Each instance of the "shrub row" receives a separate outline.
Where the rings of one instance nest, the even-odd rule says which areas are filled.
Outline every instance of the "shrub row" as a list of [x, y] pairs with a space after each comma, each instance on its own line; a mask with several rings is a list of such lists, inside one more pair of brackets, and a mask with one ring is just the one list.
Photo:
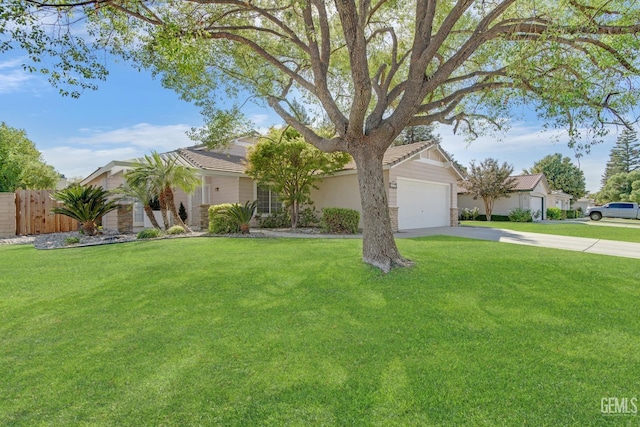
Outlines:
[[[358, 226], [360, 219], [360, 215], [358, 211], [350, 209], [338, 208], [323, 208], [321, 219], [318, 219], [318, 212], [312, 207], [307, 207], [301, 211], [298, 223], [298, 227], [308, 227], [320, 225], [323, 232], [337, 234], [354, 234], [358, 232]], [[228, 210], [233, 204], [221, 204], [210, 207], [208, 212], [209, 220], [209, 233], [218, 234], [227, 234], [238, 233], [240, 229], [237, 223], [222, 215], [217, 215], [218, 212]], [[281, 228], [290, 227], [291, 221], [288, 212], [284, 211], [263, 217], [258, 217], [259, 227], [266, 228]]]

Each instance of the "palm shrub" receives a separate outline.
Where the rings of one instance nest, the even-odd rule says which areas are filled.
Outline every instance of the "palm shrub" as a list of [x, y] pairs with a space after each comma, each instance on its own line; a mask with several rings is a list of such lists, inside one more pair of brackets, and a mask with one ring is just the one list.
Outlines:
[[112, 193], [96, 186], [80, 186], [78, 185], [65, 188], [52, 194], [52, 199], [62, 203], [64, 206], [52, 208], [52, 212], [70, 217], [76, 220], [80, 223], [85, 234], [92, 237], [98, 233], [97, 222], [106, 214], [116, 209], [119, 202], [115, 199], [108, 200]]
[[250, 222], [255, 212], [257, 205], [257, 201], [247, 201], [244, 206], [238, 203], [232, 204], [216, 212], [216, 215], [224, 218], [230, 222], [236, 224], [242, 234], [248, 234], [250, 229]]
[[125, 177], [126, 181], [124, 185], [117, 188], [112, 191], [124, 195], [125, 197], [134, 199], [141, 203], [144, 211], [147, 217], [154, 228], [161, 228], [154, 215], [153, 210], [155, 210], [156, 205], [159, 205], [158, 198], [150, 184], [145, 181], [141, 181], [135, 182]]
[[178, 163], [179, 156], [173, 155], [167, 155], [163, 156], [156, 152], [152, 152], [151, 155], [144, 155], [144, 161], [136, 162], [131, 170], [126, 173], [125, 177], [129, 185], [136, 186], [146, 184], [150, 185], [154, 193], [158, 195], [163, 221], [166, 229], [169, 229], [169, 219], [168, 212], [170, 212], [175, 222], [187, 231], [191, 231], [189, 227], [185, 224], [179, 214], [175, 204], [174, 193], [174, 188], [179, 188], [188, 194], [194, 192], [200, 182], [195, 169], [186, 167]]

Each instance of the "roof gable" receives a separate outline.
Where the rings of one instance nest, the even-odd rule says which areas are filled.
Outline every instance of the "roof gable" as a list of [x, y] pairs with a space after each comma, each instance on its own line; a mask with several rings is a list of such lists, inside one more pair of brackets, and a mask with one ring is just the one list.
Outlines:
[[[390, 147], [385, 153], [383, 159], [383, 168], [392, 168], [428, 150], [436, 150], [451, 166], [451, 167], [459, 177], [461, 180], [463, 176], [452, 161], [449, 155], [443, 150], [437, 142], [433, 141], [424, 141], [426, 142], [421, 142]], [[345, 170], [357, 170], [356, 165], [353, 159], [342, 169]]]

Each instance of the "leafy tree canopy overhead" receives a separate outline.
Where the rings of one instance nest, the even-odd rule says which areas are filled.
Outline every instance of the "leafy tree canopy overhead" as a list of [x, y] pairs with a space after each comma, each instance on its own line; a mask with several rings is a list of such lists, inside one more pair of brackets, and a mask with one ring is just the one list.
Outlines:
[[37, 150], [35, 144], [29, 140], [25, 131], [9, 127], [3, 121], [0, 125], [0, 192], [14, 192], [17, 188], [32, 189], [55, 189], [61, 175], [43, 161], [41, 153]]
[[549, 155], [534, 163], [533, 168], [523, 171], [528, 174], [532, 174], [543, 173], [546, 177], [549, 184], [552, 190], [560, 190], [568, 194], [572, 195], [572, 201], [575, 201], [582, 197], [586, 194], [586, 186], [584, 174], [582, 170], [573, 164], [569, 157], [564, 157], [559, 153]]
[[[92, 42], [155, 72], [166, 86], [202, 106], [206, 116], [227, 123], [237, 115], [216, 113], [220, 94], [235, 96], [242, 92], [272, 107], [289, 125], [301, 133], [306, 141], [327, 152], [345, 151], [352, 155], [358, 167], [363, 214], [363, 259], [388, 271], [393, 265], [408, 265], [395, 247], [388, 211], [384, 182], [380, 157], [405, 127], [437, 123], [450, 124], [474, 134], [486, 124], [501, 125], [515, 104], [533, 105], [539, 116], [551, 126], [567, 128], [573, 143], [586, 131], [597, 140], [606, 132], [605, 123], [623, 121], [638, 98], [640, 4], [631, 1], [555, 0], [400, 0], [360, 1], [218, 0], [200, 1], [178, 0], [170, 2], [98, 0], [4, 0], [0, 18], [0, 50], [20, 46], [27, 49], [37, 65], [44, 54], [56, 55], [59, 65], [43, 70], [54, 83], [88, 85], [93, 79], [105, 77], [100, 58], [67, 24], [86, 21]], [[321, 135], [297, 116], [290, 101], [299, 96], [333, 126], [330, 136]]]

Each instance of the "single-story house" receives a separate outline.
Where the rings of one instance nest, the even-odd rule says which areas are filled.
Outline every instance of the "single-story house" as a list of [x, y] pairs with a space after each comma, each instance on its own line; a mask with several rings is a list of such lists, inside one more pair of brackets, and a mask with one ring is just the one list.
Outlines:
[[[457, 225], [457, 182], [463, 177], [445, 151], [435, 141], [390, 147], [383, 159], [384, 176], [393, 228], [404, 229]], [[168, 156], [178, 156], [180, 164], [197, 169], [202, 183], [194, 194], [186, 194], [179, 190], [176, 193], [176, 204], [183, 203], [187, 213], [187, 224], [199, 226], [207, 206], [224, 203], [244, 203], [250, 200], [258, 200], [258, 214], [268, 214], [282, 208], [277, 195], [258, 185], [244, 173], [244, 163], [246, 148], [254, 144], [255, 139], [237, 139], [230, 148], [223, 151], [196, 147], [183, 148], [163, 155]], [[355, 209], [361, 212], [360, 198], [355, 163], [351, 162], [336, 174], [325, 178], [310, 195], [317, 210], [326, 207], [341, 207]], [[113, 161], [98, 169], [81, 182], [86, 185], [99, 185], [106, 189], [114, 189], [124, 183], [124, 173], [133, 166], [135, 159], [127, 161]], [[144, 214], [141, 206], [136, 202], [133, 209], [134, 227], [145, 227]], [[117, 214], [113, 212], [103, 217], [103, 227], [117, 230]]]
[[[538, 174], [513, 176], [516, 180], [516, 185], [510, 194], [506, 197], [495, 200], [492, 214], [507, 216], [515, 208], [530, 209], [532, 213], [539, 213], [537, 220], [546, 219], [546, 209], [555, 205], [557, 199], [562, 203], [568, 195], [563, 196], [559, 194], [549, 197], [552, 193], [546, 178], [543, 173]], [[470, 209], [477, 207], [481, 216], [486, 214], [484, 204], [482, 199], [474, 200], [472, 195], [460, 184], [458, 192], [458, 207], [461, 209], [465, 208]], [[549, 205], [551, 200], [554, 205]]]
[[547, 205], [548, 208], [555, 207], [560, 209], [564, 211], [567, 211], [571, 209], [571, 200], [573, 196], [564, 192], [560, 190], [552, 190], [550, 194], [547, 197], [548, 204]]

